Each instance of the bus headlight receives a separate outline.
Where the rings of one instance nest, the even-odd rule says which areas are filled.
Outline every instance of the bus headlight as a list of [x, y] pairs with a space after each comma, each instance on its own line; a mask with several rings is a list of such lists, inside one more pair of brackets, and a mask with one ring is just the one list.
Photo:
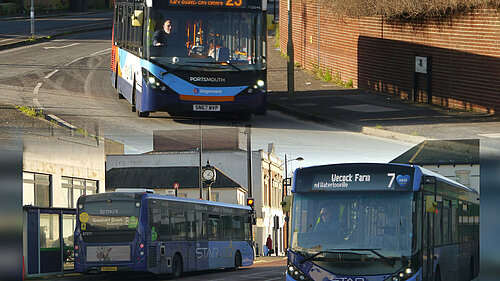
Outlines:
[[266, 83], [262, 80], [258, 80], [256, 83], [258, 87], [263, 87], [265, 84]]
[[168, 91], [167, 90], [167, 87], [161, 80], [144, 68], [142, 68], [142, 72], [143, 78], [147, 86], [151, 87], [153, 89], [159, 89], [164, 92]]
[[154, 85], [156, 84], [156, 80], [155, 77], [151, 76], [148, 78], [148, 82], [150, 85]]
[[308, 277], [293, 265], [294, 264], [289, 263], [289, 267], [288, 265], [287, 270], [288, 275], [292, 277], [294, 280], [303, 281], [312, 281], [312, 279]]

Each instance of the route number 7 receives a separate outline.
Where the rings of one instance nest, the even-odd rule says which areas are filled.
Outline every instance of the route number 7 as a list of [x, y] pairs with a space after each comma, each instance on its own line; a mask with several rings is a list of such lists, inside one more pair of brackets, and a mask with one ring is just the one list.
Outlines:
[[391, 177], [388, 187], [388, 188], [392, 188], [391, 187], [394, 181], [396, 175], [394, 174], [396, 173], [387, 173], [387, 176], [390, 177]]

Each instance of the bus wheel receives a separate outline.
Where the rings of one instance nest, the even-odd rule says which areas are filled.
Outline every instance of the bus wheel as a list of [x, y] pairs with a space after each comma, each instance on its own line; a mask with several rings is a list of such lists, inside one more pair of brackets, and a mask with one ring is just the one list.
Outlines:
[[238, 270], [238, 268], [242, 266], [242, 257], [240, 252], [238, 250], [235, 255], [234, 265], [234, 269], [237, 270]]
[[149, 116], [149, 112], [143, 112], [136, 109], [138, 117], [147, 117]]
[[174, 256], [173, 263], [172, 274], [174, 278], [180, 278], [182, 274], [183, 270], [183, 266], [182, 259], [179, 254], [177, 254]]

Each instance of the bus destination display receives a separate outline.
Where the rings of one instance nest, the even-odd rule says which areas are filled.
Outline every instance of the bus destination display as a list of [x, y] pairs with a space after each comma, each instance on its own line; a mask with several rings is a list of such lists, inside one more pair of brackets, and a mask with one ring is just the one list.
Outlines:
[[362, 165], [356, 169], [346, 169], [339, 165], [335, 167], [317, 167], [310, 170], [305, 169], [298, 172], [303, 174], [301, 179], [297, 182], [296, 189], [297, 192], [318, 191], [342, 191], [385, 190], [389, 191], [400, 190], [412, 190], [413, 186], [414, 172], [413, 168], [398, 166], [373, 167], [369, 170], [363, 169]]
[[213, 7], [234, 8], [253, 8], [247, 6], [247, 0], [169, 0], [169, 5], [179, 7]]

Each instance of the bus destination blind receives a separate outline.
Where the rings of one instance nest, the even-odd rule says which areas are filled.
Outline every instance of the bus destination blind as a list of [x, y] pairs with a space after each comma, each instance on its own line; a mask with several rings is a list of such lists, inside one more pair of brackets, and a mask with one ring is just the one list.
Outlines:
[[360, 168], [354, 169], [345, 169], [349, 166], [341, 167], [338, 166], [333, 169], [320, 169], [316, 171], [300, 171], [304, 173], [301, 178], [298, 174], [297, 192], [318, 191], [383, 191], [413, 190], [414, 169], [400, 166], [390, 166], [380, 167], [370, 170]]
[[169, 0], [169, 6], [182, 7], [212, 7], [217, 8], [215, 7], [224, 8], [258, 8], [256, 7], [249, 7], [247, 4], [247, 0]]

